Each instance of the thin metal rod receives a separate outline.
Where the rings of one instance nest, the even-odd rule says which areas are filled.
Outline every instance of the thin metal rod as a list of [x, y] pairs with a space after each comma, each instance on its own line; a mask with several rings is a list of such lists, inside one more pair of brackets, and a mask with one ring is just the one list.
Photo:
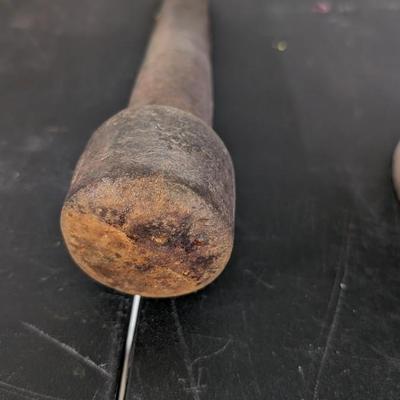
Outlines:
[[121, 375], [119, 387], [117, 400], [125, 400], [126, 391], [129, 372], [133, 356], [135, 341], [136, 330], [138, 323], [138, 319], [141, 300], [141, 296], [135, 295], [133, 298], [131, 310], [130, 318], [126, 340], [125, 347], [124, 356]]

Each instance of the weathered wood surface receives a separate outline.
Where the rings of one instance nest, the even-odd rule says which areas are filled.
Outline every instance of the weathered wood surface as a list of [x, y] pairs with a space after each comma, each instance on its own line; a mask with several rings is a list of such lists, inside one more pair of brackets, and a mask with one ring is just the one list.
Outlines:
[[[238, 228], [233, 260], [215, 284], [195, 295], [175, 300], [144, 301], [129, 398], [137, 400], [170, 399], [280, 399], [397, 400], [400, 392], [399, 295], [399, 208], [391, 183], [391, 154], [399, 138], [400, 114], [400, 57], [398, 53], [400, 3], [390, 0], [339, 1], [325, 15], [309, 1], [213, 0], [211, 10], [214, 39], [215, 95], [215, 128], [225, 140], [236, 164], [238, 189]], [[1, 398], [7, 400], [54, 397], [66, 400], [107, 399], [115, 386], [95, 369], [29, 329], [30, 324], [70, 346], [109, 371], [119, 355], [124, 318], [116, 316], [118, 310], [125, 314], [125, 299], [94, 284], [73, 267], [59, 241], [57, 216], [75, 163], [92, 130], [127, 103], [134, 75], [139, 69], [157, 1], [100, 1], [66, 2], [22, 1], [1, 3], [1, 139], [1, 201], [0, 362]], [[280, 41], [288, 41], [284, 53], [275, 49]], [[117, 344], [111, 344], [113, 328]], [[25, 390], [43, 394], [36, 397]]]
[[149, 297], [166, 297], [179, 296], [200, 290], [218, 277], [227, 264], [232, 251], [234, 227], [235, 189], [233, 165], [227, 149], [212, 128], [212, 87], [210, 57], [208, 0], [164, 0], [157, 16], [144, 61], [137, 78], [128, 107], [103, 123], [90, 139], [77, 164], [61, 215], [61, 228], [68, 250], [78, 266], [94, 279], [120, 292]]

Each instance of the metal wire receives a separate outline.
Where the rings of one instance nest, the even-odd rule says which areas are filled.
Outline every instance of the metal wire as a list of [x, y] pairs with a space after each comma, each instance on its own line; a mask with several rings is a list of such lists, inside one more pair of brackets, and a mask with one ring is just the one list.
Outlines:
[[141, 296], [135, 295], [133, 298], [131, 310], [130, 318], [126, 340], [122, 369], [119, 387], [117, 400], [125, 400], [129, 372], [132, 361], [134, 349], [136, 330], [138, 322], [138, 318], [141, 300]]

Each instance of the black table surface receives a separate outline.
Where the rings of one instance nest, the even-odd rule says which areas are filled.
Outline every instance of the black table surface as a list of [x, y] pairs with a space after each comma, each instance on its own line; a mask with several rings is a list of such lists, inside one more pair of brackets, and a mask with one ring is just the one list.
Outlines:
[[[229, 266], [217, 281], [197, 294], [170, 300], [145, 300], [142, 307], [135, 353], [128, 388], [128, 400], [246, 400], [282, 399], [398, 400], [400, 396], [400, 210], [391, 184], [391, 156], [400, 134], [400, 0], [338, 0], [330, 3], [301, 0], [215, 0], [211, 2], [215, 88], [215, 127], [231, 152], [236, 169], [237, 191], [236, 246]], [[74, 267], [62, 243], [58, 222], [59, 212], [75, 162], [94, 128], [125, 106], [151, 30], [158, 0], [107, 0], [1, 0], [0, 7], [0, 400], [115, 400], [131, 298], [95, 284]]]

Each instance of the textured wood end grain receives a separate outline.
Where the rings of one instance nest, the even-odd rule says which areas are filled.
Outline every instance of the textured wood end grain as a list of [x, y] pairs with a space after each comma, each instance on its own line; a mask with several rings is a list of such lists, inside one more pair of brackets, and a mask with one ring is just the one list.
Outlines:
[[162, 176], [155, 175], [133, 179], [125, 177], [114, 179], [105, 178], [81, 189], [68, 198], [63, 208], [61, 216], [61, 226], [64, 238], [69, 251], [74, 260], [89, 276], [106, 285], [122, 292], [150, 297], [166, 297], [183, 295], [200, 289], [214, 280], [222, 271], [229, 260], [233, 243], [232, 227], [225, 223], [216, 211], [196, 193], [183, 185], [172, 182]]

